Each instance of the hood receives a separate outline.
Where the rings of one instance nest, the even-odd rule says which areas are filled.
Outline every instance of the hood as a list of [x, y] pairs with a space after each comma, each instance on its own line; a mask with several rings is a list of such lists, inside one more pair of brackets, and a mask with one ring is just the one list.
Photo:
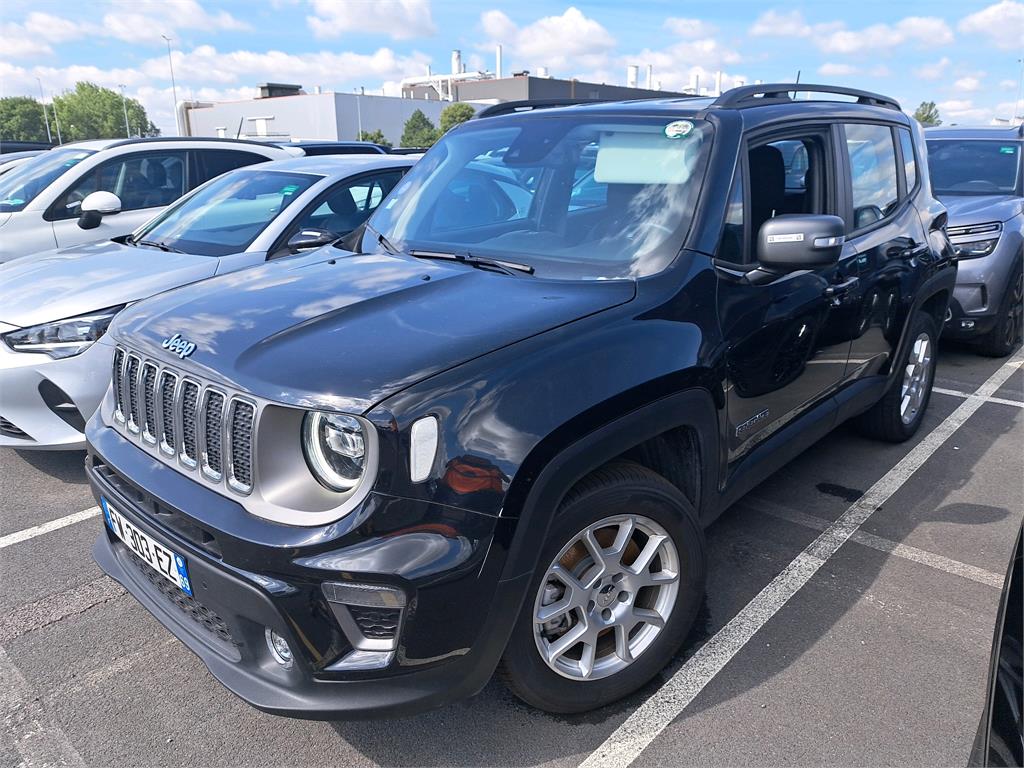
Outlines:
[[966, 226], [996, 221], [1005, 222], [1024, 210], [1024, 198], [1010, 195], [943, 195], [939, 198], [948, 210], [950, 226]]
[[0, 266], [0, 321], [23, 327], [75, 316], [151, 296], [162, 291], [211, 276], [218, 268], [218, 258], [166, 252], [151, 248], [130, 246], [108, 240], [97, 243], [20, 258]]
[[[107, 337], [201, 376], [273, 401], [359, 413], [422, 379], [499, 348], [632, 299], [636, 289], [632, 281], [568, 282], [499, 274], [450, 263], [379, 254], [353, 255], [329, 247], [309, 255], [228, 274], [139, 303], [118, 317]], [[193, 353], [183, 361], [160, 346], [163, 340], [176, 334], [196, 345]]]

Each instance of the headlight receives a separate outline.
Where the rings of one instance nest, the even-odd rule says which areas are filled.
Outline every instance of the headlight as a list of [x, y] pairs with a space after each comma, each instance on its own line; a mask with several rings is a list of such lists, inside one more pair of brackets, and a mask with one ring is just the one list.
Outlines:
[[114, 316], [124, 308], [123, 305], [86, 315], [24, 328], [6, 333], [2, 337], [5, 343], [12, 349], [19, 352], [29, 352], [44, 353], [55, 359], [68, 358], [82, 353], [105, 333]]
[[963, 259], [977, 258], [989, 255], [994, 251], [998, 242], [998, 238], [953, 244], [953, 248], [958, 258]]
[[362, 478], [366, 464], [366, 442], [362, 425], [358, 419], [347, 415], [313, 411], [306, 414], [303, 423], [303, 448], [307, 463], [313, 474], [320, 483], [331, 490], [342, 492], [352, 490]]

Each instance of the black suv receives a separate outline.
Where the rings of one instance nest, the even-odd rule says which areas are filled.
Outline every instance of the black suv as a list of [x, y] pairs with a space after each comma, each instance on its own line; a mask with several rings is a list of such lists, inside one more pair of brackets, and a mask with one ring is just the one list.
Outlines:
[[[703, 599], [706, 567], [705, 527], [757, 483], [850, 417], [881, 440], [904, 441], [918, 429], [929, 401], [938, 335], [956, 277], [943, 208], [931, 195], [920, 129], [888, 98], [860, 91], [786, 84], [738, 88], [720, 97], [603, 103], [485, 115], [451, 131], [400, 182], [353, 241], [306, 256], [216, 278], [141, 302], [119, 315], [103, 342], [114, 346], [113, 387], [88, 427], [88, 474], [106, 521], [94, 553], [98, 563], [203, 660], [218, 680], [254, 706], [277, 714], [332, 718], [407, 713], [473, 694], [499, 669], [519, 698], [550, 712], [576, 712], [604, 705], [635, 690], [655, 675], [679, 648]], [[826, 94], [826, 98], [793, 100], [794, 90]]]

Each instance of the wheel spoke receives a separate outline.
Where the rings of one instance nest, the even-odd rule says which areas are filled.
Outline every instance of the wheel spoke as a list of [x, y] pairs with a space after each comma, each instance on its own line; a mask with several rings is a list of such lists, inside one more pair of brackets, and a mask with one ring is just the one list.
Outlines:
[[662, 535], [653, 535], [648, 537], [648, 539], [643, 549], [634, 561], [630, 569], [634, 574], [639, 575], [649, 570], [650, 566], [662, 545], [666, 541], [666, 536]]
[[563, 598], [552, 604], [541, 606], [537, 613], [536, 622], [542, 624], [546, 623], [572, 610], [575, 606], [571, 591], [567, 593]]
[[632, 517], [628, 517], [620, 523], [615, 539], [612, 546], [612, 552], [617, 558], [620, 561], [633, 535], [635, 528], [635, 523]]
[[614, 627], [615, 639], [615, 652], [619, 659], [626, 663], [632, 663], [633, 657], [629, 645], [629, 634], [626, 626], [619, 624]]
[[555, 563], [550, 569], [547, 578], [555, 578], [562, 582], [567, 588], [575, 592], [580, 593], [586, 590], [584, 586], [575, 576], [559, 563]]
[[597, 569], [590, 578], [585, 586], [589, 588], [593, 583], [603, 575], [607, 569], [605, 560], [606, 554], [604, 550], [596, 539], [592, 529], [588, 529], [583, 536], [581, 540], [593, 559]]
[[589, 678], [593, 671], [594, 664], [596, 653], [596, 644], [591, 642], [584, 641], [579, 666], [580, 672], [583, 678]]
[[670, 584], [675, 582], [680, 578], [677, 572], [664, 569], [655, 573], [648, 572], [640, 575], [636, 583], [640, 588], [650, 586], [660, 586]]
[[588, 631], [588, 625], [582, 622], [576, 625], [554, 641], [549, 644], [546, 650], [548, 661], [553, 663], [574, 646], [581, 641]]
[[649, 624], [660, 629], [665, 626], [665, 618], [659, 613], [652, 609], [638, 608], [634, 608], [633, 612], [633, 616], [637, 621]]

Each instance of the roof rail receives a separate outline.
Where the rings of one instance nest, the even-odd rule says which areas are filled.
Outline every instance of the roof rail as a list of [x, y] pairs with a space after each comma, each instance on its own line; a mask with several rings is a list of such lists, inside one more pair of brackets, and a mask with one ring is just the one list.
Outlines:
[[900, 105], [895, 99], [879, 94], [862, 90], [837, 86], [795, 83], [775, 83], [742, 86], [731, 89], [719, 96], [712, 104], [712, 108], [741, 108], [793, 102], [790, 93], [823, 93], [856, 97], [858, 104], [876, 106], [900, 110]]
[[280, 148], [280, 144], [249, 139], [225, 137], [179, 136], [156, 136], [154, 137], [138, 137], [120, 140], [110, 144], [107, 148], [111, 148], [143, 143], [153, 143], [182, 141], [186, 142], [193, 141], [218, 142], [253, 145], [274, 148]]
[[551, 99], [532, 99], [503, 102], [486, 107], [475, 115], [474, 119], [486, 118], [536, 110], [584, 104], [603, 103], [609, 101], [608, 99], [557, 98]]

